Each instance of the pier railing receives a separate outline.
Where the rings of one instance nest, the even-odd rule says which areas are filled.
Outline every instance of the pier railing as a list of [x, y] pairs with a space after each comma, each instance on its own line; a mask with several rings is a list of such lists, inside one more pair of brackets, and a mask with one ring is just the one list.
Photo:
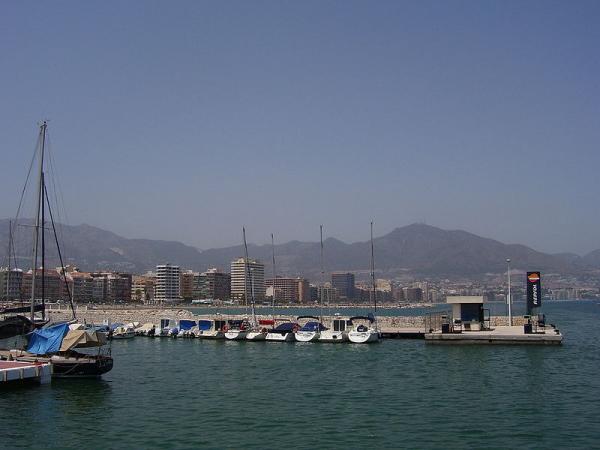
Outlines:
[[445, 311], [440, 312], [428, 313], [425, 317], [425, 331], [426, 333], [430, 332], [441, 331], [442, 327], [442, 323], [446, 323], [447, 320], [451, 317], [449, 312]]

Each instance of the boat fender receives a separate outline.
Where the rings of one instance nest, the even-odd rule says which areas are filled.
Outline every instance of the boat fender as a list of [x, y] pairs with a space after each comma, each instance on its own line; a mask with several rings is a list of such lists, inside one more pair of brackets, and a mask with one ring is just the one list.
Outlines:
[[225, 325], [222, 327], [222, 331], [225, 332], [227, 332], [229, 328], [227, 327], [229, 326]]

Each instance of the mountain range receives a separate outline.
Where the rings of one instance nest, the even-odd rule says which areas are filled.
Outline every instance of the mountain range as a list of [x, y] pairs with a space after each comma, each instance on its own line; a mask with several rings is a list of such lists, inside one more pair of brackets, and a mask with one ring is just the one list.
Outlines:
[[[425, 224], [414, 224], [395, 229], [386, 235], [374, 239], [377, 275], [391, 277], [401, 274], [433, 276], [475, 276], [487, 273], [502, 273], [506, 267], [506, 258], [510, 256], [514, 268], [566, 274], [576, 274], [600, 268], [600, 249], [583, 256], [568, 253], [556, 254], [543, 253], [519, 244], [507, 244], [460, 230], [445, 230]], [[244, 253], [242, 245], [203, 250], [174, 241], [125, 238], [106, 230], [84, 224], [75, 226], [65, 225], [58, 226], [61, 248], [66, 264], [75, 264], [82, 270], [116, 270], [140, 273], [154, 269], [157, 264], [170, 263], [179, 265], [183, 268], [202, 271], [214, 266], [228, 271], [230, 262]], [[320, 272], [320, 243], [291, 241], [275, 246], [275, 250], [278, 275], [318, 277]], [[338, 271], [368, 272], [370, 261], [370, 242], [346, 243], [334, 238], [324, 240], [325, 272]], [[31, 229], [20, 226], [13, 241], [19, 267], [29, 267], [31, 263], [32, 233]], [[249, 255], [266, 263], [266, 272], [269, 277], [272, 246], [249, 244]], [[0, 261], [5, 267], [9, 238], [9, 219], [0, 220]], [[48, 264], [59, 265], [55, 246], [51, 244], [47, 251]], [[20, 221], [20, 225], [30, 225], [32, 221]], [[53, 235], [48, 233], [47, 242], [53, 241]]]

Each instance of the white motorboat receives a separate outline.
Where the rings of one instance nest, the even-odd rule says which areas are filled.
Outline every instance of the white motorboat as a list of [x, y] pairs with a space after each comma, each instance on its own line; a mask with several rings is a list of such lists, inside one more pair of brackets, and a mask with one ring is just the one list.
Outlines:
[[246, 337], [247, 340], [256, 341], [263, 341], [265, 340], [268, 333], [269, 332], [265, 329], [260, 329], [262, 330], [256, 330], [248, 331]]
[[135, 329], [136, 334], [142, 336], [152, 336], [154, 333], [156, 326], [152, 323], [146, 323], [142, 325], [142, 326]]
[[273, 329], [268, 332], [266, 336], [266, 341], [285, 342], [295, 342], [295, 333], [299, 328], [298, 324], [291, 322], [286, 322], [277, 326]]
[[179, 322], [179, 332], [177, 337], [192, 338], [196, 337], [195, 336], [194, 329], [197, 328], [197, 323], [195, 320], [185, 319], [180, 319]]
[[129, 339], [135, 337], [136, 334], [134, 328], [126, 325], [122, 325], [113, 329], [111, 333], [111, 339], [115, 340], [120, 339]]
[[249, 323], [245, 320], [230, 320], [225, 331], [225, 338], [229, 340], [245, 340], [249, 331]]
[[348, 340], [348, 336], [346, 328], [347, 323], [346, 319], [334, 318], [332, 324], [332, 328], [326, 329], [322, 331], [318, 341], [326, 343], [337, 343], [344, 342]]
[[222, 320], [211, 320], [213, 319], [205, 320], [198, 320], [198, 329], [196, 333], [196, 337], [202, 339], [215, 339], [213, 340], [225, 339], [225, 332], [223, 331], [226, 326], [226, 321]]
[[170, 336], [170, 333], [172, 328], [171, 323], [171, 319], [160, 319], [160, 324], [155, 327], [155, 332], [153, 336], [156, 337], [166, 337]]
[[320, 321], [318, 317], [310, 316], [301, 316], [296, 319], [299, 321], [303, 319], [316, 319], [313, 321], [308, 321], [295, 333], [295, 337], [296, 341], [301, 342], [314, 342], [319, 340], [321, 333], [325, 328]]
[[348, 340], [353, 343], [367, 343], [378, 342], [380, 338], [379, 332], [375, 326], [375, 317], [370, 313], [368, 316], [356, 316], [349, 319], [348, 321], [351, 325], [351, 329], [348, 333]]

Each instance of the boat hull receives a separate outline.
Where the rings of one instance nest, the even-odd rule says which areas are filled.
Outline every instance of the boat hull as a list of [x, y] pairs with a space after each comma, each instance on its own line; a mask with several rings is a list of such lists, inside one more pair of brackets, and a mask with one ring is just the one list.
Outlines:
[[225, 334], [225, 338], [228, 340], [245, 340], [248, 333], [247, 331], [243, 330], [228, 330]]
[[317, 341], [320, 337], [320, 333], [315, 331], [300, 331], [296, 332], [295, 337], [296, 341], [301, 342], [313, 342]]
[[129, 332], [116, 334], [111, 335], [111, 339], [116, 340], [123, 339], [127, 339], [134, 338], [136, 335], [134, 331]]
[[216, 340], [220, 340], [225, 339], [225, 333], [222, 331], [202, 331], [195, 336], [200, 339]]
[[246, 338], [247, 340], [254, 341], [264, 341], [266, 338], [267, 334], [266, 332], [258, 331], [252, 331], [247, 333]]
[[53, 367], [53, 378], [93, 378], [98, 377], [110, 371], [113, 367], [113, 358], [108, 356], [81, 357], [83, 358], [68, 356], [69, 357], [57, 356], [50, 357]]
[[368, 330], [366, 331], [350, 331], [348, 334], [348, 340], [352, 343], [371, 343], [379, 341], [379, 333], [374, 330]]
[[318, 340], [319, 342], [330, 343], [339, 343], [344, 342], [348, 340], [347, 334], [345, 332], [337, 331], [326, 330], [321, 332], [321, 334]]
[[294, 342], [295, 340], [294, 333], [290, 332], [288, 333], [267, 333], [265, 340], [267, 341], [280, 342]]

